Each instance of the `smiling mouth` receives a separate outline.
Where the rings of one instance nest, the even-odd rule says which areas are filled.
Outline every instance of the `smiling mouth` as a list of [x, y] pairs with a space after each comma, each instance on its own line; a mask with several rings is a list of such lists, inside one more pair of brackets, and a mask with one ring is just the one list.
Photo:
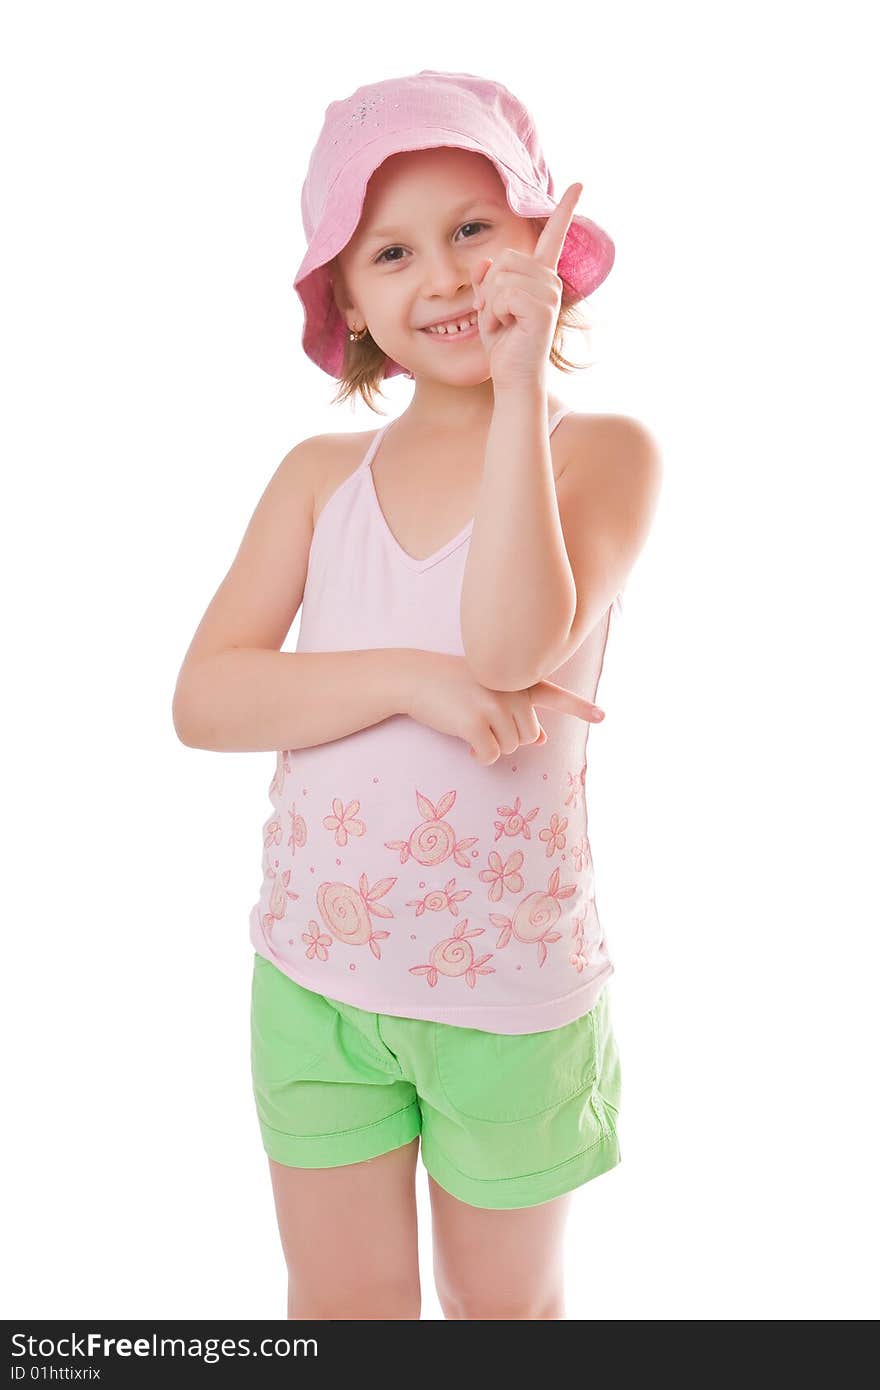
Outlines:
[[458, 321], [441, 324], [420, 329], [419, 331], [440, 337], [469, 336], [477, 325], [477, 315], [475, 313]]

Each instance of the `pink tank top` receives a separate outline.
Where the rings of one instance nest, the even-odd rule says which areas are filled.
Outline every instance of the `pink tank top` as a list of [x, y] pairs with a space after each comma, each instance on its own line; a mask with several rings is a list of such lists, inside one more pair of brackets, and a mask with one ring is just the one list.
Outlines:
[[[474, 761], [465, 740], [441, 733], [401, 714], [323, 745], [279, 752], [269, 794], [273, 811], [263, 825], [263, 883], [249, 920], [252, 947], [301, 986], [367, 1010], [511, 1034], [555, 1029], [590, 1011], [614, 969], [598, 914], [585, 796], [589, 723], [546, 707], [537, 708], [548, 742], [523, 746], [487, 767]], [[320, 511], [310, 549], [297, 652], [405, 647], [464, 655], [459, 618], [460, 594], [473, 520], [429, 557], [415, 559], [394, 539], [378, 502], [370, 466], [392, 420], [377, 432], [358, 467], [339, 486]], [[620, 593], [579, 649], [547, 678], [595, 701], [613, 610], [623, 611]], [[550, 433], [569, 408], [564, 406], [548, 422]]]

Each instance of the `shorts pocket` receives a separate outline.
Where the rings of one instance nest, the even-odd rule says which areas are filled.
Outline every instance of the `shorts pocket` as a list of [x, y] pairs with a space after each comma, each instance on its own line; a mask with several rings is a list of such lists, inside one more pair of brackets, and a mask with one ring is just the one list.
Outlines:
[[317, 1065], [328, 1049], [336, 1019], [335, 1011], [325, 997], [298, 984], [265, 957], [255, 951], [254, 956], [251, 997], [251, 1061], [254, 1080], [262, 1085], [277, 1086], [305, 1078]]
[[596, 1076], [596, 1030], [589, 1013], [557, 1029], [521, 1035], [501, 1034], [437, 1023], [435, 1027], [435, 1059], [438, 1078], [447, 1097], [459, 1114], [482, 1121], [511, 1122], [532, 1118], [593, 1087]]

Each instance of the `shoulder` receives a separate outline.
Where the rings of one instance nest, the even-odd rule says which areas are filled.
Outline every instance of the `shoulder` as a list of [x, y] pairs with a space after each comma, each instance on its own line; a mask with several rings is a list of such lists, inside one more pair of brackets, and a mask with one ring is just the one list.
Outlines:
[[558, 487], [559, 514], [578, 595], [577, 609], [566, 651], [569, 656], [624, 589], [652, 525], [661, 479], [660, 451], [649, 429], [630, 417], [615, 415], [571, 415], [561, 424], [570, 423], [566, 449], [567, 463]]
[[589, 477], [594, 485], [602, 481], [653, 496], [659, 491], [663, 473], [662, 453], [656, 437], [646, 425], [633, 417], [617, 414], [598, 414], [571, 412], [560, 423], [559, 432], [564, 431], [564, 471], [569, 487], [580, 477], [585, 483]]
[[376, 430], [336, 432], [310, 436], [301, 441], [289, 451], [282, 461], [281, 467], [299, 488], [307, 488], [311, 495], [314, 525], [323, 506], [335, 490], [357, 467], [363, 458]]
[[639, 421], [623, 415], [570, 415], [561, 424], [571, 423], [566, 442], [566, 463], [558, 487], [559, 509], [567, 544], [572, 552], [588, 556], [602, 555], [602, 567], [616, 566], [617, 586], [622, 589], [626, 577], [646, 539], [656, 511], [662, 479], [661, 451], [651, 431]]
[[337, 463], [344, 463], [347, 456], [361, 456], [375, 431], [356, 431], [321, 434], [307, 437], [292, 447], [284, 457], [282, 463], [288, 470], [303, 473], [317, 473]]

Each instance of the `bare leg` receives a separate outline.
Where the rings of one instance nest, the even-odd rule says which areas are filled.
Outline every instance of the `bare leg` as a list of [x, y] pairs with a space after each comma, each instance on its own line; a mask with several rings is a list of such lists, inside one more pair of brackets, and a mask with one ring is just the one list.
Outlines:
[[278, 1225], [288, 1271], [288, 1318], [338, 1320], [419, 1320], [421, 1308], [415, 1179], [419, 1137], [380, 1157], [357, 1163], [322, 1169], [294, 1168], [269, 1160]]
[[432, 1210], [434, 1276], [438, 1297], [447, 1319], [512, 1320], [564, 1319], [563, 1240], [571, 1193], [535, 1206], [511, 1210], [485, 1210], [463, 1203], [441, 1188], [429, 1174], [428, 1179]]

